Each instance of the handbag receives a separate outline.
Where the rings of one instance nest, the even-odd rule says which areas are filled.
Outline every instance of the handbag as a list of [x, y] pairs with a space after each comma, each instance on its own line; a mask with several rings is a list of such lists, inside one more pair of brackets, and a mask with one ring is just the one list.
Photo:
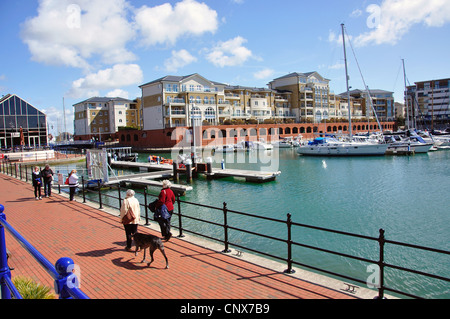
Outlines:
[[69, 177], [67, 177], [65, 183], [67, 185], [69, 185]]
[[126, 215], [122, 218], [122, 224], [127, 225], [131, 223], [131, 222], [135, 220], [135, 216], [131, 208], [131, 206], [130, 205]]

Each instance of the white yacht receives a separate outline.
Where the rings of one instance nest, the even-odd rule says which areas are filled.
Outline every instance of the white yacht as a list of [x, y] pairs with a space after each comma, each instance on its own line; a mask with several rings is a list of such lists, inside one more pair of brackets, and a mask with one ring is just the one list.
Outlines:
[[340, 141], [333, 137], [319, 137], [311, 141], [307, 145], [303, 145], [297, 148], [297, 153], [301, 155], [320, 156], [378, 156], [385, 155], [388, 145], [389, 144], [379, 144], [368, 142], [358, 142], [352, 141], [348, 142]]

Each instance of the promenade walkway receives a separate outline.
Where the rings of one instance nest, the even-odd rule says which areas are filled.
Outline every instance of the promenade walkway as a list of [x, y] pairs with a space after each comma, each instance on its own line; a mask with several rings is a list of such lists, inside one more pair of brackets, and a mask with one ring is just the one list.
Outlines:
[[[125, 251], [125, 232], [116, 215], [79, 202], [69, 202], [66, 196], [55, 193], [49, 198], [35, 200], [32, 186], [28, 183], [0, 173], [0, 204], [4, 205], [7, 221], [53, 264], [61, 257], [71, 257], [81, 270], [81, 288], [90, 298], [97, 299], [269, 299], [350, 299], [356, 297], [337, 289], [332, 289], [282, 273], [282, 270], [275, 270], [245, 261], [230, 254], [224, 254], [175, 237], [165, 244], [170, 267], [166, 270], [164, 258], [159, 251], [155, 251], [155, 262], [149, 267], [142, 263], [142, 251], [135, 257], [134, 252]], [[53, 280], [37, 262], [18, 243], [10, 234], [6, 231], [6, 245], [12, 256], [9, 261], [13, 276], [24, 275], [53, 288]], [[139, 231], [160, 236], [160, 232], [139, 225]]]

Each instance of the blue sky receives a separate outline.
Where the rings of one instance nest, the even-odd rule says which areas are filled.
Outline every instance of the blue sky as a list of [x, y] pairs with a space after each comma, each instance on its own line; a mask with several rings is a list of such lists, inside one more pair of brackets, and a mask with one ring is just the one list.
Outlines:
[[[93, 96], [119, 96], [131, 99], [141, 96], [140, 85], [166, 75], [185, 75], [197, 73], [211, 80], [234, 85], [265, 87], [272, 79], [293, 72], [305, 72], [316, 71], [330, 80], [330, 88], [336, 93], [345, 92], [345, 76], [340, 24], [344, 23], [365, 81], [369, 88], [393, 91], [396, 101], [403, 102], [404, 83], [401, 59], [405, 59], [407, 78], [411, 82], [449, 77], [450, 63], [448, 56], [450, 49], [450, 1], [440, 0], [315, 1], [289, 0], [270, 1], [262, 0], [180, 0], [173, 1], [130, 0], [23, 0], [19, 1], [0, 1], [0, 26], [2, 42], [0, 65], [0, 94], [16, 94], [47, 114], [52, 133], [63, 131], [63, 97], [66, 113], [67, 130], [73, 132], [73, 104]], [[349, 62], [350, 84], [353, 88], [364, 88], [349, 41], [347, 43], [347, 54]]]

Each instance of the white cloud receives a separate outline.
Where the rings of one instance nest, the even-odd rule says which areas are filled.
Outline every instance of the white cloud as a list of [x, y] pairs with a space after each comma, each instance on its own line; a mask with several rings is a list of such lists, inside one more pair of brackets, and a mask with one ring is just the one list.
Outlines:
[[192, 63], [197, 61], [197, 58], [191, 55], [187, 50], [183, 49], [182, 50], [176, 51], [172, 51], [172, 56], [168, 59], [164, 63], [166, 71], [171, 72], [176, 72], [181, 68]]
[[362, 34], [355, 38], [356, 45], [361, 46], [372, 44], [390, 44], [395, 45], [415, 24], [423, 24], [429, 27], [440, 27], [449, 22], [450, 22], [450, 2], [446, 0], [384, 0], [376, 11], [373, 5], [368, 7], [366, 11], [371, 14], [367, 20], [368, 27], [374, 27], [373, 30]]
[[98, 96], [100, 90], [115, 89], [126, 86], [140, 84], [143, 80], [143, 73], [140, 67], [135, 64], [118, 64], [110, 68], [98, 71], [97, 73], [92, 73], [83, 78], [81, 78], [73, 82], [71, 90], [68, 92], [67, 96], [74, 98], [79, 98], [89, 96]]
[[119, 97], [127, 99], [129, 99], [129, 93], [127, 91], [120, 89], [116, 89], [112, 91], [111, 91], [106, 94], [106, 97]]
[[194, 0], [184, 0], [173, 6], [168, 3], [153, 7], [144, 6], [136, 10], [135, 21], [141, 33], [143, 44], [149, 46], [157, 44], [167, 44], [174, 45], [179, 38], [183, 36], [188, 36], [192, 35], [197, 36], [208, 32], [215, 33], [218, 27], [218, 15], [216, 11], [211, 9], [204, 3], [200, 3]]
[[220, 42], [211, 50], [209, 52], [206, 57], [208, 61], [209, 61], [215, 65], [220, 67], [241, 65], [253, 56], [252, 52], [242, 45], [247, 42], [247, 40], [239, 36], [235, 38], [225, 42]]
[[51, 65], [61, 65], [86, 69], [90, 67], [89, 58], [99, 57], [103, 63], [121, 63], [133, 61], [136, 57], [133, 53], [127, 50], [126, 44], [135, 37], [135, 30], [126, 17], [129, 7], [125, 0], [41, 0], [39, 2], [38, 15], [28, 19], [21, 26], [21, 38], [28, 46], [34, 61]]
[[345, 68], [345, 64], [340, 62], [338, 62], [332, 65], [328, 66], [328, 69], [337, 70], [343, 69]]
[[265, 69], [258, 72], [254, 73], [254, 78], [260, 80], [270, 78], [272, 77], [275, 71], [271, 69]]

